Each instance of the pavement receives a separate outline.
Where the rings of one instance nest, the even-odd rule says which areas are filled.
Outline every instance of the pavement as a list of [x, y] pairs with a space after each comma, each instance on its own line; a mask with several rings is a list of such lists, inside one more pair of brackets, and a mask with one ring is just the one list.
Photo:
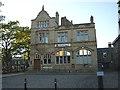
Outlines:
[[12, 76], [21, 75], [25, 73], [12, 73], [10, 74], [2, 74], [2, 78]]
[[41, 75], [73, 75], [86, 74], [84, 75], [88, 74], [91, 75], [92, 74], [96, 75], [97, 72], [71, 72], [57, 71], [58, 72], [54, 71], [56, 72], [50, 71], [26, 71], [25, 74], [29, 74], [34, 75], [32, 74]]
[[[54, 80], [56, 77], [57, 81], [57, 87], [60, 88], [98, 88], [98, 79], [96, 74], [83, 73], [75, 74], [41, 74], [39, 73], [35, 74], [37, 73], [32, 74], [28, 73], [30, 74], [22, 73], [15, 73], [17, 74], [13, 74], [3, 75], [2, 82], [3, 89], [4, 88], [24, 88], [24, 80], [26, 77], [27, 81], [27, 87], [30, 88], [54, 88]], [[105, 72], [105, 76], [104, 74], [103, 79], [104, 88], [118, 88], [118, 72]]]

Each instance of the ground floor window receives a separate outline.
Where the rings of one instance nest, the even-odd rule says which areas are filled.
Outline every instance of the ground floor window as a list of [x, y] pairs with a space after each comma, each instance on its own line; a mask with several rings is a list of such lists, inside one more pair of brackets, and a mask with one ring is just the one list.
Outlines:
[[70, 63], [70, 52], [62, 50], [60, 52], [59, 50], [56, 54], [56, 64], [63, 64]]
[[44, 56], [44, 64], [51, 64], [51, 55], [47, 54], [45, 55]]
[[80, 49], [82, 50], [78, 50], [76, 53], [76, 64], [91, 64], [92, 59], [91, 58], [91, 51], [84, 49]]

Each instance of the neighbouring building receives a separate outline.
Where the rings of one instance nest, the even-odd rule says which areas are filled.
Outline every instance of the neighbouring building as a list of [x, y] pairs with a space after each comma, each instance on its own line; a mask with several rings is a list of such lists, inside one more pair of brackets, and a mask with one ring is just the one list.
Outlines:
[[98, 56], [97, 54], [98, 58], [98, 65], [100, 69], [103, 64], [104, 70], [113, 70], [114, 69], [114, 65], [115, 61], [113, 57], [113, 52], [114, 54], [113, 50], [113, 46], [112, 48], [111, 43], [111, 42], [108, 43], [108, 47], [104, 48], [99, 48], [97, 49], [98, 53], [97, 51]]
[[[113, 57], [114, 55], [115, 64], [115, 68], [116, 70], [120, 70], [120, 13], [118, 13], [118, 35], [115, 40], [114, 40], [112, 44], [113, 44], [114, 48], [114, 54]], [[118, 5], [118, 10], [120, 10], [120, 7]]]
[[23, 71], [25, 68], [25, 59], [23, 58], [13, 58], [11, 61], [12, 70], [15, 71]]
[[[29, 65], [28, 61], [25, 60], [25, 58], [15, 57], [17, 58], [12, 58], [10, 62], [8, 64], [8, 72], [16, 72], [23, 71], [28, 70], [26, 69], [30, 66]], [[7, 66], [6, 62], [3, 62], [2, 69], [3, 73], [6, 72], [7, 72]]]
[[39, 13], [36, 18], [31, 21], [32, 22], [31, 27], [31, 39], [30, 64], [30, 70], [48, 70], [59, 71], [57, 70], [64, 71], [78, 71], [76, 72], [83, 71], [97, 71], [97, 49], [96, 36], [96, 32], [94, 20], [93, 16], [90, 17], [90, 23], [73, 24], [71, 20], [71, 23], [66, 17], [62, 17], [61, 20], [61, 25], [59, 25], [59, 14], [60, 13], [56, 12], [55, 17], [50, 17], [48, 13], [44, 10], [44, 5]]
[[[115, 65], [115, 69], [118, 70], [119, 69], [120, 71], [120, 13], [118, 16], [119, 20], [118, 18], [118, 35], [116, 39], [114, 40], [112, 44], [113, 44], [114, 48], [114, 53]], [[119, 7], [119, 9], [120, 9], [120, 8]]]
[[113, 54], [115, 62], [114, 61], [115, 66], [115, 70], [116, 70], [120, 69], [120, 64], [119, 66], [120, 60], [120, 33], [117, 38], [114, 40], [112, 44], [113, 44], [114, 48], [114, 54]]
[[24, 59], [26, 58], [13, 58], [10, 63], [11, 63], [12, 69], [14, 71], [25, 71], [29, 66], [29, 64], [27, 60]]
[[[118, 35], [116, 39], [111, 43], [113, 44], [109, 43], [108, 46], [108, 48], [98, 48], [98, 64], [103, 64], [105, 69], [116, 70], [120, 69], [120, 64], [119, 66], [120, 60], [120, 14], [118, 14]], [[120, 10], [120, 7], [117, 9]], [[113, 47], [110, 46], [113, 45]]]

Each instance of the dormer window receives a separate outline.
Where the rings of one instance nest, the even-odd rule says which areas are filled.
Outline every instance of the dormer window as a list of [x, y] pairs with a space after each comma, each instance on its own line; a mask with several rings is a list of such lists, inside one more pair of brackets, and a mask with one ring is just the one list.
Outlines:
[[42, 28], [49, 27], [49, 21], [39, 21], [38, 23], [37, 21], [37, 26], [38, 28]]

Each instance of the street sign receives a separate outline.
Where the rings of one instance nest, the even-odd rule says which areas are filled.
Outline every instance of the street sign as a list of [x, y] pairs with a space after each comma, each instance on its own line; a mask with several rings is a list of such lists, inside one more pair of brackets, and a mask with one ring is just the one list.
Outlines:
[[97, 76], [104, 76], [104, 71], [97, 71]]

